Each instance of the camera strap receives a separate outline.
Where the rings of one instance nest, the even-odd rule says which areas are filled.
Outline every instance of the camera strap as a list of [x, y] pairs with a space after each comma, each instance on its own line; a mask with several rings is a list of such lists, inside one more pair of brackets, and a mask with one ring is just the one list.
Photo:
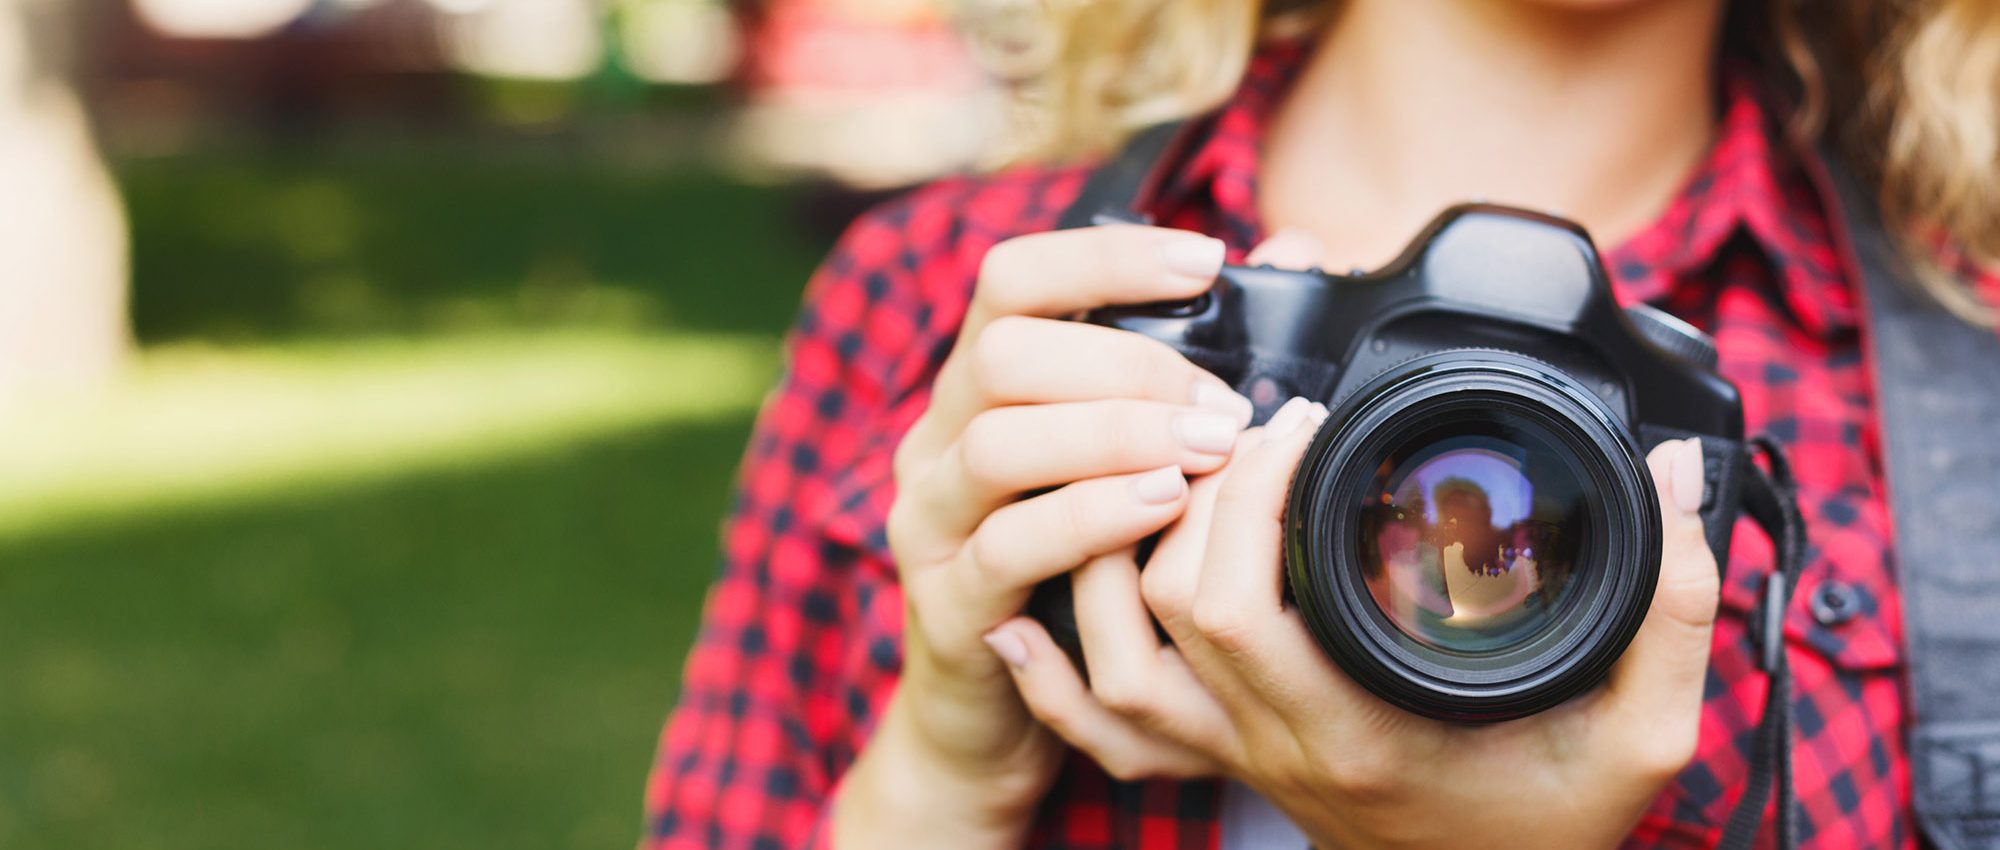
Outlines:
[[1915, 810], [1926, 839], [1941, 850], [1996, 850], [2000, 843], [2000, 671], [2000, 491], [2000, 333], [1962, 321], [1922, 295], [1883, 226], [1871, 196], [1834, 155], [1807, 156], [1823, 197], [1840, 208], [1838, 235], [1848, 268], [1858, 273], [1867, 308], [1864, 337], [1868, 345], [1894, 521], [1896, 572], [1902, 598], [1913, 721], [1909, 741]]
[[[1749, 850], [1754, 844], [1769, 806], [1774, 809], [1778, 848], [1796, 847], [1791, 779], [1790, 679], [1783, 634], [1784, 616], [1804, 562], [1808, 543], [1790, 469], [1779, 446], [1766, 436], [1751, 440], [1752, 451], [1765, 459], [1765, 467], [1750, 461], [1742, 489], [1745, 512], [1770, 538], [1777, 558], [1750, 626], [1759, 664], [1770, 682], [1749, 762], [1750, 774], [1743, 793], [1729, 817], [1718, 845], [1723, 850]], [[1089, 173], [1076, 198], [1059, 218], [1058, 227], [1065, 229], [1120, 222], [1149, 224], [1152, 218], [1137, 207], [1177, 159], [1173, 154], [1200, 135], [1206, 122], [1198, 120], [1159, 124], [1137, 133], [1117, 155]], [[1271, 815], [1273, 808], [1225, 807], [1225, 814], [1236, 808]], [[1241, 831], [1224, 824], [1224, 837]], [[1982, 551], [2000, 551], [2000, 541]], [[1987, 422], [2000, 421], [2000, 410]], [[1989, 373], [2000, 373], [1999, 363]], [[2000, 616], [1988, 620], [2000, 625]], [[2000, 480], [2000, 474], [1983, 480]], [[1964, 436], [1980, 433], [1969, 429]]]
[[1787, 850], [1796, 846], [1793, 812], [1790, 670], [1783, 635], [1784, 616], [1804, 565], [1807, 544], [1805, 524], [1798, 504], [1793, 476], [1782, 450], [1770, 437], [1761, 435], [1750, 440], [1752, 453], [1765, 459], [1765, 467], [1746, 461], [1747, 473], [1740, 488], [1744, 512], [1757, 523], [1773, 544], [1775, 562], [1750, 625], [1751, 638], [1756, 642], [1758, 667], [1767, 674], [1767, 693], [1749, 758], [1749, 774], [1742, 794], [1727, 821], [1717, 847], [1726, 850], [1750, 850], [1755, 843], [1763, 821], [1767, 800], [1776, 811], [1773, 826], [1777, 847]]

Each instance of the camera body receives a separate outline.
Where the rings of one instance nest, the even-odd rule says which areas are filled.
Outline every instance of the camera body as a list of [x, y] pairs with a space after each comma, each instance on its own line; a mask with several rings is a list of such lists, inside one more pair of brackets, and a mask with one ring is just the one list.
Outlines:
[[[1323, 650], [1357, 681], [1394, 705], [1429, 716], [1465, 722], [1501, 721], [1549, 708], [1598, 683], [1637, 631], [1656, 584], [1661, 554], [1661, 511], [1644, 455], [1663, 441], [1699, 436], [1704, 450], [1703, 521], [1718, 564], [1725, 564], [1747, 452], [1738, 389], [1715, 373], [1715, 345], [1699, 331], [1649, 306], [1619, 307], [1596, 250], [1582, 227], [1553, 216], [1488, 204], [1466, 204], [1443, 211], [1392, 263], [1375, 271], [1343, 274], [1225, 266], [1212, 290], [1189, 302], [1106, 308], [1084, 319], [1164, 341], [1253, 400], [1259, 423], [1292, 395], [1325, 402], [1333, 413], [1315, 436], [1294, 478], [1285, 522], [1288, 592]], [[1038, 593], [1030, 609], [1073, 649], [1075, 637], [1065, 580]]]

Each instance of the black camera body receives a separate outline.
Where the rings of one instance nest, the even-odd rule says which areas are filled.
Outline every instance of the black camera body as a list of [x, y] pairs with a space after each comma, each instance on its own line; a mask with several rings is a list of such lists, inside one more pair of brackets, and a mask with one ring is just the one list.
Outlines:
[[[1661, 510], [1644, 455], [1663, 441], [1699, 436], [1704, 450], [1703, 521], [1718, 564], [1725, 563], [1747, 456], [1740, 394], [1715, 372], [1716, 348], [1701, 332], [1649, 306], [1619, 307], [1595, 248], [1583, 228], [1557, 217], [1489, 204], [1467, 204], [1440, 213], [1398, 258], [1377, 271], [1347, 275], [1229, 266], [1209, 292], [1189, 302], [1101, 309], [1084, 319], [1164, 341], [1253, 400], [1260, 423], [1292, 395], [1324, 402], [1333, 411], [1307, 450], [1292, 484], [1285, 524], [1288, 592], [1323, 650], [1354, 679], [1392, 704], [1428, 716], [1464, 722], [1502, 721], [1547, 709], [1598, 683], [1632, 639], [1649, 606], [1661, 559]], [[1065, 580], [1038, 593], [1031, 610], [1072, 648], [1075, 638]]]

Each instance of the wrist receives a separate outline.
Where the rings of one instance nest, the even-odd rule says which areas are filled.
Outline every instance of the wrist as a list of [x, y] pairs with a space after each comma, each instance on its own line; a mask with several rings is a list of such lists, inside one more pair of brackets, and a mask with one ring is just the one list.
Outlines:
[[[899, 845], [1007, 849], [1019, 847], [1053, 776], [1054, 758], [1009, 758], [981, 764], [959, 758], [924, 733], [900, 691], [889, 703], [877, 728], [833, 794], [832, 831], [834, 849]], [[1054, 750], [1054, 744], [1038, 733], [1022, 746]]]

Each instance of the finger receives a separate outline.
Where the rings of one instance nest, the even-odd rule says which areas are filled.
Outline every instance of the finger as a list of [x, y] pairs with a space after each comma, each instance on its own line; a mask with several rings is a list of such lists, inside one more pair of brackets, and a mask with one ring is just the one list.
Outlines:
[[[1187, 504], [1180, 519], [1160, 536], [1140, 577], [1142, 597], [1151, 613], [1177, 642], [1185, 642], [1192, 632], [1192, 610], [1203, 561], [1207, 551], [1217, 495], [1226, 470], [1191, 479]], [[1260, 427], [1245, 431], [1238, 438], [1236, 454], [1252, 451], [1262, 442], [1266, 429]]]
[[1022, 617], [1002, 625], [988, 634], [988, 642], [1005, 661], [1025, 704], [1037, 719], [1074, 747], [1092, 757], [1115, 778], [1126, 781], [1148, 778], [1193, 778], [1218, 774], [1221, 768], [1213, 758], [1148, 731], [1103, 706], [1084, 685], [1073, 665], [1038, 623]]
[[1285, 613], [1282, 597], [1282, 519], [1289, 482], [1302, 450], [1326, 415], [1324, 407], [1296, 397], [1275, 413], [1259, 445], [1230, 466], [1218, 493], [1208, 551], [1201, 568], [1192, 615], [1195, 627], [1205, 640], [1230, 654], [1247, 648], [1273, 619]]
[[1649, 739], [1648, 750], [1663, 769], [1677, 770], [1692, 754], [1696, 737], [1720, 584], [1716, 562], [1706, 540], [1699, 511], [1704, 481], [1700, 440], [1671, 441], [1656, 448], [1647, 458], [1662, 508], [1663, 554], [1657, 587], [1645, 620], [1630, 646], [1610, 672], [1605, 707], [1631, 721], [1626, 727]]
[[1237, 417], [1207, 409], [1123, 399], [1009, 407], [991, 409], [970, 420], [957, 442], [909, 490], [909, 497], [930, 521], [926, 527], [946, 539], [961, 540], [990, 512], [1024, 492], [1084, 479], [1176, 466], [1189, 473], [1205, 473], [1220, 467], [1234, 448], [1241, 424]]
[[1239, 452], [1227, 469], [1217, 498], [1207, 554], [1203, 559], [1192, 611], [1193, 642], [1183, 645], [1189, 660], [1205, 682], [1217, 677], [1219, 667], [1239, 677], [1263, 702], [1287, 717], [1325, 712], [1328, 693], [1353, 694], [1355, 688], [1328, 665], [1298, 615], [1283, 603], [1281, 518], [1291, 476], [1304, 449], [1326, 415], [1324, 407], [1295, 399], [1274, 415], [1265, 438], [1255, 449]]
[[1185, 480], [1175, 466], [1149, 472], [1084, 480], [1004, 507], [990, 514], [944, 569], [955, 590], [954, 613], [978, 622], [981, 630], [1018, 612], [1033, 584], [1076, 567], [1095, 556], [1130, 546], [1172, 521], [1182, 509], [1187, 491]]
[[1266, 265], [1287, 269], [1303, 269], [1318, 268], [1324, 265], [1326, 252], [1324, 244], [1309, 232], [1294, 226], [1280, 229], [1251, 251], [1246, 260], [1250, 265]]
[[1202, 407], [1232, 416], [1248, 425], [1252, 407], [1248, 400], [1162, 342], [1130, 332], [1076, 322], [1007, 316], [990, 324], [975, 338], [967, 337], [942, 366], [926, 415], [906, 438], [919, 453], [935, 454], [954, 439], [970, 419], [986, 409], [1002, 406], [1126, 398]]
[[1076, 621], [1093, 695], [1106, 709], [1156, 734], [1212, 752], [1229, 738], [1229, 718], [1216, 700], [1198, 682], [1174, 649], [1162, 646], [1140, 596], [1139, 569], [1130, 549], [1094, 558], [1072, 574]]
[[1188, 231], [1124, 224], [1037, 233], [1006, 240], [989, 249], [982, 262], [976, 287], [960, 334], [976, 337], [986, 322], [1007, 315], [1059, 317], [1102, 306], [1188, 299], [1209, 289], [1224, 262], [1225, 247], [1221, 241]]

